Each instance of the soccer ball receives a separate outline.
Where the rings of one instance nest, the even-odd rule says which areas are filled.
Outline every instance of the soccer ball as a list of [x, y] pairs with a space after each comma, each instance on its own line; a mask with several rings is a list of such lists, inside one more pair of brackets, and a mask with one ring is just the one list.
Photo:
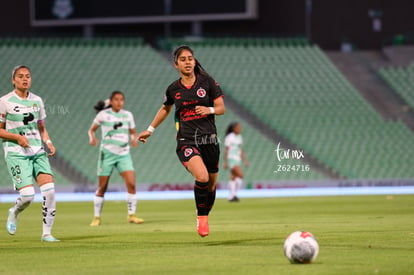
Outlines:
[[315, 238], [310, 232], [302, 231], [295, 231], [289, 235], [286, 239], [284, 243], [284, 253], [285, 255], [291, 263], [309, 263], [313, 262], [316, 258], [319, 251], [319, 247], [318, 243]]

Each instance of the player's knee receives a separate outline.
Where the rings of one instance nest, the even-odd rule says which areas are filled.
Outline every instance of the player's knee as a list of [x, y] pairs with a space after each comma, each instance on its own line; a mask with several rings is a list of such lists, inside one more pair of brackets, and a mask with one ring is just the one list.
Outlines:
[[29, 187], [25, 187], [19, 190], [20, 196], [20, 200], [21, 200], [23, 205], [26, 207], [32, 203], [34, 199], [35, 194], [35, 190], [33, 186], [27, 186]]
[[55, 190], [54, 183], [47, 183], [40, 186], [41, 193], [42, 191], [42, 196], [48, 198], [46, 199], [50, 199], [54, 198], [55, 194]]
[[127, 184], [127, 189], [128, 193], [133, 194], [137, 193], [136, 192], [136, 189], [135, 184]]
[[209, 182], [209, 177], [207, 173], [205, 174], [200, 174], [195, 176], [195, 180], [199, 182]]

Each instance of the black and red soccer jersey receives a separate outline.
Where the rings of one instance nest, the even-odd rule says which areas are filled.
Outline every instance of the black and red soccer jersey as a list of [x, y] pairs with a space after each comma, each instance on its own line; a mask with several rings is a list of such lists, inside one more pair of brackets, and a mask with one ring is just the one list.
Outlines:
[[188, 88], [183, 85], [180, 80], [176, 80], [167, 88], [164, 103], [166, 105], [175, 105], [175, 117], [178, 124], [177, 131], [177, 139], [182, 140], [184, 139], [190, 141], [198, 137], [216, 135], [215, 116], [213, 115], [200, 115], [196, 113], [195, 108], [197, 106], [214, 107], [214, 100], [222, 96], [223, 96], [222, 90], [216, 81], [209, 76], [202, 75], [198, 74], [192, 87]]

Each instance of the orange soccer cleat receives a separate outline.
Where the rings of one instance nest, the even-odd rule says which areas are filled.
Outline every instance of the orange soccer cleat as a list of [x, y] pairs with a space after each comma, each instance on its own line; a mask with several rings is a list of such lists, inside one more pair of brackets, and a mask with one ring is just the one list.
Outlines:
[[198, 234], [202, 237], [204, 237], [208, 235], [209, 233], [208, 216], [197, 216], [197, 228]]

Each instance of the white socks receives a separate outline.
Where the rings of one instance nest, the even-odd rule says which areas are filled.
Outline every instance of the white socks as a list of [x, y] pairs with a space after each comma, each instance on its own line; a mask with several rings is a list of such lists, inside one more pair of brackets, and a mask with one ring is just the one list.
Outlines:
[[235, 180], [230, 180], [229, 183], [230, 194], [229, 199], [231, 199], [235, 197], [237, 193], [237, 185]]
[[43, 236], [50, 235], [51, 235], [51, 231], [54, 223], [55, 217], [56, 204], [55, 197], [55, 192], [54, 183], [48, 183], [41, 186], [40, 185], [40, 189], [43, 199], [42, 209], [43, 219]]
[[243, 179], [238, 177], [233, 180], [230, 180], [229, 183], [230, 194], [229, 199], [231, 199], [237, 196], [237, 192], [241, 187], [243, 183]]
[[94, 198], [94, 216], [96, 217], [100, 217], [101, 215], [102, 210], [104, 202], [104, 197], [100, 197], [96, 196]]
[[19, 199], [18, 197], [15, 204], [13, 207], [13, 211], [14, 211], [16, 216], [31, 204], [31, 203], [34, 199], [35, 194], [35, 190], [33, 186], [29, 186], [19, 190], [20, 195]]
[[237, 190], [240, 189], [243, 183], [243, 179], [238, 177], [235, 179], [236, 183], [237, 187], [236, 185]]
[[136, 210], [137, 201], [136, 196], [136, 194], [132, 194], [128, 193], [127, 196], [128, 213], [128, 215], [130, 215], [135, 214]]
[[[136, 210], [137, 201], [136, 194], [133, 194], [127, 193], [127, 199], [128, 215], [130, 215], [135, 214]], [[96, 196], [94, 198], [94, 216], [96, 217], [100, 217], [104, 203], [104, 197], [100, 197]]]

